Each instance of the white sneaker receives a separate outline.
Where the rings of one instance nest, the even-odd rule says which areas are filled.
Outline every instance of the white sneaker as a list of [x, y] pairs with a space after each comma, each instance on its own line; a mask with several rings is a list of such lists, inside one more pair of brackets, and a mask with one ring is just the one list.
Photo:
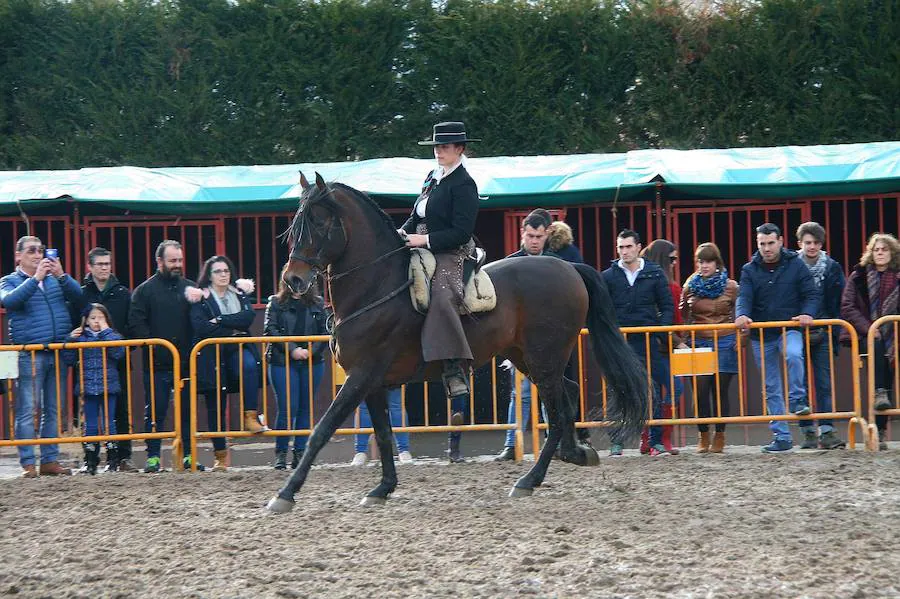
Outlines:
[[357, 452], [354, 456], [351, 462], [351, 466], [363, 466], [367, 463], [368, 459], [366, 452]]
[[399, 462], [402, 464], [408, 464], [413, 463], [414, 460], [413, 457], [409, 451], [403, 451], [398, 454]]

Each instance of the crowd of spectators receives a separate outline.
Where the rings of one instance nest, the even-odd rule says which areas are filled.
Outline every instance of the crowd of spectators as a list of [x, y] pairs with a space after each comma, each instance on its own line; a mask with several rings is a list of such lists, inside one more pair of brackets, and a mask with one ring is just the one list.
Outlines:
[[[814, 319], [844, 319], [854, 327], [864, 348], [872, 323], [882, 316], [897, 314], [900, 291], [900, 244], [892, 234], [875, 233], [845, 282], [843, 267], [824, 251], [826, 232], [818, 223], [808, 222], [796, 229], [797, 252], [786, 247], [780, 227], [767, 222], [756, 228], [757, 250], [734, 279], [729, 275], [720, 248], [708, 241], [693, 248], [694, 269], [681, 286], [675, 278], [678, 247], [660, 238], [644, 247], [639, 233], [626, 228], [616, 236], [618, 259], [602, 271], [620, 327], [640, 327], [678, 324], [709, 325], [734, 324], [734, 329], [697, 331], [681, 337], [665, 333], [629, 334], [625, 340], [650, 373], [653, 418], [676, 418], [677, 399], [685, 393], [682, 377], [669, 375], [671, 350], [716, 351], [717, 373], [698, 376], [692, 386], [697, 418], [731, 416], [729, 392], [738, 369], [739, 350], [748, 347], [764, 378], [766, 414], [782, 415], [786, 409], [799, 418], [800, 448], [838, 449], [845, 446], [829, 418], [816, 422], [810, 414], [834, 411], [833, 364], [847, 333], [838, 327], [811, 326]], [[156, 250], [157, 271], [132, 292], [112, 274], [112, 254], [102, 247], [91, 250], [82, 287], [64, 272], [58, 256], [49, 254], [39, 238], [27, 235], [16, 242], [16, 270], [0, 279], [0, 303], [8, 312], [10, 340], [13, 344], [71, 343], [72, 348], [60, 354], [47, 350], [19, 353], [14, 433], [18, 439], [35, 438], [33, 410], [40, 408], [40, 437], [59, 436], [58, 392], [67, 388], [68, 365], [72, 366], [74, 394], [81, 400], [84, 435], [132, 433], [125, 347], [77, 348], [78, 342], [157, 338], [168, 340], [179, 350], [182, 376], [186, 376], [191, 349], [203, 339], [248, 336], [257, 315], [252, 306], [253, 281], [240, 278], [228, 256], [214, 255], [203, 264], [197, 284], [183, 276], [183, 249], [178, 241], [164, 240]], [[198, 354], [198, 390], [205, 398], [209, 431], [229, 431], [229, 393], [238, 396], [240, 430], [254, 434], [268, 430], [257, 404], [263, 379], [261, 354], [256, 343], [209, 345]], [[322, 381], [327, 344], [277, 341], [265, 345], [268, 380], [276, 398], [275, 429], [308, 430], [314, 395]], [[267, 300], [262, 335], [277, 337], [326, 334], [327, 309], [316, 285], [300, 295], [283, 285]], [[583, 263], [570, 227], [539, 208], [522, 220], [521, 249], [507, 258], [545, 256]], [[166, 420], [176, 383], [172, 355], [160, 347], [143, 347], [144, 432], [157, 432]], [[891, 409], [895, 346], [894, 326], [885, 325], [874, 331], [875, 410]], [[72, 474], [59, 463], [58, 445], [42, 445], [37, 463], [34, 445], [17, 447], [24, 478]], [[671, 427], [652, 426], [642, 436], [641, 452], [655, 457], [676, 454]], [[699, 424], [697, 453], [725, 452], [725, 423]], [[135, 471], [130, 441], [106, 442], [107, 470]], [[761, 449], [769, 454], [791, 450], [795, 444], [787, 420], [771, 420], [772, 440]], [[188, 385], [183, 385], [180, 400], [184, 457], [181, 468], [191, 469]], [[512, 387], [507, 421], [515, 421], [515, 395], [521, 392], [524, 405], [532, 401], [527, 376], [516, 390], [516, 372], [507, 361]], [[287, 469], [291, 437], [276, 436], [273, 468]], [[82, 472], [96, 473], [100, 460], [101, 443], [87, 442]], [[147, 439], [146, 473], [160, 471], [160, 439]], [[228, 469], [228, 452], [225, 437], [213, 437], [215, 471]], [[392, 426], [406, 424], [399, 389], [388, 394]], [[353, 465], [367, 463], [368, 435], [357, 435]], [[412, 462], [408, 434], [395, 435], [401, 463]], [[294, 437], [290, 467], [295, 469], [304, 453], [307, 436]], [[796, 321], [801, 327], [750, 329], [753, 322]], [[512, 430], [496, 460], [514, 460]], [[610, 438], [610, 456], [623, 455], [624, 439]], [[887, 415], [875, 416], [884, 449]], [[566, 377], [577, 379], [577, 355], [572, 355]], [[358, 426], [371, 426], [363, 405]], [[811, 405], [807, 380], [813, 382], [815, 405]]]

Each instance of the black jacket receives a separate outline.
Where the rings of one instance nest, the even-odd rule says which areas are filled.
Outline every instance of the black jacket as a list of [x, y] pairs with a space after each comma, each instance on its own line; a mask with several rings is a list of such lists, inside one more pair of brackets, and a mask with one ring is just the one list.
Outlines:
[[668, 281], [660, 266], [645, 259], [643, 268], [638, 275], [633, 286], [629, 284], [625, 273], [615, 260], [610, 267], [601, 273], [607, 283], [619, 326], [623, 327], [640, 326], [672, 325], [674, 316], [674, 306]]
[[[162, 276], [158, 271], [133, 291], [129, 316], [129, 337], [135, 339], [158, 338], [166, 339], [174, 344], [180, 355], [183, 376], [187, 376], [186, 370], [192, 346], [192, 330], [190, 318], [190, 306], [184, 294], [186, 286], [196, 286], [193, 281], [183, 278], [176, 279]], [[154, 361], [156, 370], [169, 371], [173, 369], [171, 354], [166, 349], [156, 346], [154, 350]], [[149, 370], [149, 348], [144, 348], [143, 368]]]
[[[247, 336], [256, 316], [250, 296], [236, 290], [242, 309], [234, 314], [222, 314], [217, 302], [210, 296], [190, 305], [190, 317], [194, 335], [192, 346], [204, 339], [240, 336]], [[230, 393], [240, 391], [240, 376], [238, 372], [232, 372], [225, 367], [227, 360], [241, 346], [234, 344], [222, 344], [218, 353], [221, 376], [216, 377], [216, 345], [207, 346], [199, 352], [197, 359], [197, 374], [198, 390], [207, 391], [215, 389], [218, 382]], [[262, 378], [261, 365], [261, 355], [257, 343], [249, 343], [243, 346], [251, 351], [256, 360], [257, 380], [261, 385]], [[219, 322], [209, 322], [214, 319]]]
[[[327, 316], [324, 307], [318, 304], [308, 306], [302, 301], [291, 298], [283, 305], [274, 295], [269, 297], [264, 319], [264, 336], [286, 336], [323, 335], [327, 334], [326, 327]], [[267, 363], [281, 366], [285, 365], [285, 343], [269, 343], [266, 352]], [[327, 342], [317, 342], [312, 344], [312, 358], [314, 363], [319, 362], [323, 359]], [[292, 342], [288, 342], [288, 353], [302, 345]]]
[[131, 299], [131, 291], [112, 274], [104, 290], [100, 291], [93, 279], [91, 274], [87, 274], [82, 285], [82, 300], [75, 313], [73, 309], [73, 325], [77, 327], [81, 322], [82, 317], [87, 306], [94, 303], [100, 303], [108, 309], [112, 318], [111, 327], [125, 337], [128, 333], [128, 317]]
[[[417, 206], [427, 195], [428, 199], [425, 214], [425, 220], [428, 230], [430, 249], [434, 252], [445, 252], [459, 247], [468, 242], [473, 235], [478, 211], [478, 190], [474, 181], [461, 164], [437, 185], [433, 185], [433, 180], [431, 174], [426, 180], [423, 192], [416, 201]], [[414, 206], [411, 216], [401, 228], [411, 234], [416, 233], [416, 225], [423, 220], [418, 215]]]
[[[743, 266], [739, 283], [739, 294], [736, 304], [735, 317], [748, 316], [755, 322], [788, 321], [794, 317], [803, 314], [815, 317], [819, 314], [823, 293], [818, 289], [808, 268], [796, 252], [782, 248], [780, 262], [774, 271], [770, 271], [758, 251], [754, 253], [752, 260]], [[766, 329], [765, 336], [773, 336], [780, 334], [780, 329]]]

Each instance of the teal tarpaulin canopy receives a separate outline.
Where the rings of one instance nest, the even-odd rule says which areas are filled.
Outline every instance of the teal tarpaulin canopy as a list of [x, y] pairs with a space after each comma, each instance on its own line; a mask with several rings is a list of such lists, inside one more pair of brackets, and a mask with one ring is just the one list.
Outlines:
[[[477, 158], [469, 159], [468, 166], [488, 207], [558, 206], [652, 198], [658, 181], [666, 199], [697, 198], [782, 198], [900, 192], [900, 141], [843, 145], [715, 150], [644, 150], [618, 154], [602, 154]], [[168, 168], [113, 167], [60, 171], [0, 171], [0, 210], [6, 213], [67, 200], [146, 213], [171, 214], [249, 212], [292, 209], [299, 194], [298, 171], [302, 170], [310, 179], [318, 171], [328, 181], [338, 181], [370, 193], [386, 207], [410, 206], [435, 161], [428, 159], [392, 158], [353, 162], [255, 166]]]

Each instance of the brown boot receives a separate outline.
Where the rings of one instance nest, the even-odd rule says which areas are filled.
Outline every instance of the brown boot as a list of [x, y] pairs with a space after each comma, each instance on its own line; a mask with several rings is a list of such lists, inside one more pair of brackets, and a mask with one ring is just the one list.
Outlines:
[[257, 410], [248, 410], [244, 412], [244, 419], [243, 417], [244, 430], [254, 434], [258, 434], [270, 430], [266, 425], [261, 423], [258, 414]]
[[22, 478], [32, 479], [33, 478], [37, 478], [38, 474], [33, 464], [23, 466]]
[[723, 453], [725, 446], [725, 435], [724, 431], [715, 431], [713, 438], [712, 443], [709, 450], [712, 453]]
[[72, 474], [71, 470], [63, 467], [57, 462], [48, 462], [50, 463], [41, 464], [39, 470], [40, 475], [45, 476], [56, 476], [60, 475], [67, 476]]
[[217, 472], [222, 472], [227, 471], [228, 452], [227, 448], [222, 450], [214, 450], [215, 459], [212, 471]]
[[699, 431], [699, 437], [697, 449], [697, 453], [706, 453], [710, 451], [710, 435], [708, 431]]

